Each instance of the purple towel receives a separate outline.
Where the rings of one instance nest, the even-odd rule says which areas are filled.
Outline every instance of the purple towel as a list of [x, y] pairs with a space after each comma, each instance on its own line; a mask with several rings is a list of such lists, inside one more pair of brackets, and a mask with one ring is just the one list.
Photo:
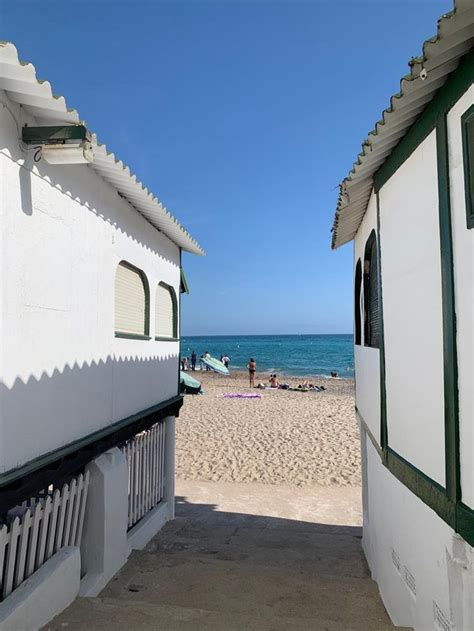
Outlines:
[[224, 393], [226, 394], [222, 394], [223, 398], [229, 398], [248, 399], [252, 399], [261, 398], [262, 396], [261, 394], [253, 393]]

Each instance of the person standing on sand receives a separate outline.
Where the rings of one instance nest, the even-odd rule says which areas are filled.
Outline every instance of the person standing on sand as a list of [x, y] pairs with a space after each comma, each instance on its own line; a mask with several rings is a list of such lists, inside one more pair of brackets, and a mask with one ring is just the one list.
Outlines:
[[195, 371], [196, 367], [196, 364], [197, 356], [194, 350], [193, 349], [191, 356], [191, 367], [192, 371]]
[[249, 373], [249, 379], [250, 387], [255, 387], [255, 382], [256, 364], [255, 360], [251, 357], [247, 366]]

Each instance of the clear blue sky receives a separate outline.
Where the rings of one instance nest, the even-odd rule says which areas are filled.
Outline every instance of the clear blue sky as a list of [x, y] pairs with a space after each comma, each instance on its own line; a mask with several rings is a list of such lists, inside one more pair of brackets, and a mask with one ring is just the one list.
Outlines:
[[183, 297], [182, 334], [323, 333], [352, 332], [352, 245], [331, 252], [330, 233], [337, 196], [337, 186], [350, 169], [364, 139], [399, 86], [399, 78], [407, 72], [409, 58], [420, 53], [423, 40], [436, 33], [436, 18], [453, 7], [451, 0], [293, 1], [220, 2], [62, 1], [1, 0], [0, 9], [0, 37], [16, 44], [21, 59], [33, 62], [39, 77], [49, 79], [56, 94], [61, 94], [99, 136], [164, 203], [206, 250], [207, 257], [182, 256], [192, 295]]

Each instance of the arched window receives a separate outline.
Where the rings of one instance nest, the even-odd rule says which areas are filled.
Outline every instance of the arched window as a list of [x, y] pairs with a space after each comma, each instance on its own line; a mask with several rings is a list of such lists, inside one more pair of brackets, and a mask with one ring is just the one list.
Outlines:
[[362, 271], [361, 260], [359, 259], [356, 265], [355, 275], [354, 294], [354, 337], [356, 346], [361, 344], [361, 298], [362, 276]]
[[148, 338], [149, 332], [149, 293], [148, 282], [145, 275], [142, 271], [125, 261], [121, 261], [117, 267], [115, 279], [115, 333], [117, 337], [139, 338]]
[[373, 230], [368, 238], [365, 249], [364, 260], [364, 345], [370, 347], [379, 348], [380, 328], [379, 299], [379, 286], [378, 273], [379, 275], [377, 248], [377, 243], [375, 231]]
[[155, 308], [155, 333], [156, 339], [178, 339], [178, 309], [176, 295], [174, 289], [170, 286], [160, 281], [156, 289]]

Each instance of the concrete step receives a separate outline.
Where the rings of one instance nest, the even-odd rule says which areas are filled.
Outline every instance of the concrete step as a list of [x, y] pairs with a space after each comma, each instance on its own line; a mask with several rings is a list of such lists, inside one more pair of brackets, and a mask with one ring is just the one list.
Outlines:
[[280, 567], [286, 570], [296, 568], [299, 574], [304, 573], [311, 575], [331, 575], [364, 578], [370, 576], [361, 547], [359, 535], [342, 534], [325, 532], [292, 532], [292, 530], [243, 527], [239, 528], [231, 527], [208, 528], [186, 523], [180, 529], [174, 524], [172, 529], [167, 529], [151, 543], [144, 552], [138, 554], [146, 564], [148, 555], [161, 554], [165, 556], [176, 555], [178, 559], [187, 557], [233, 561], [242, 565], [258, 565], [264, 567]]
[[128, 564], [101, 594], [105, 598], [111, 598], [118, 601], [157, 603], [181, 607], [241, 615], [279, 617], [284, 616], [300, 618], [325, 618], [340, 622], [347, 622], [367, 616], [379, 621], [387, 620], [385, 612], [380, 602], [377, 587], [371, 579], [324, 574], [320, 575], [289, 566], [274, 566], [216, 558], [212, 555], [188, 555], [175, 554], [160, 557], [160, 563], [150, 555], [133, 555]]
[[[169, 631], [281, 631], [386, 631], [393, 629], [380, 598], [377, 586], [371, 579], [361, 547], [361, 528], [340, 514], [340, 494], [336, 492], [335, 523], [329, 526], [332, 492], [313, 490], [313, 509], [309, 505], [312, 495], [299, 489], [255, 490], [251, 484], [241, 489], [238, 484], [219, 490], [219, 485], [198, 483], [195, 487], [188, 485], [187, 496], [178, 499], [176, 520], [165, 527], [143, 551], [134, 551], [128, 562], [96, 599], [79, 599], [47, 627], [52, 631], [61, 631], [66, 627], [79, 631], [102, 631], [128, 629], [165, 629]], [[264, 502], [265, 493], [270, 497], [272, 491], [277, 494], [278, 503]]]
[[60, 616], [45, 627], [45, 631], [62, 631], [69, 629], [76, 631], [131, 631], [256, 631], [307, 631], [386, 631], [393, 630], [393, 626], [384, 619], [371, 619], [363, 617], [343, 621], [325, 617], [320, 614], [312, 618], [283, 615], [277, 617], [269, 616], [264, 613], [257, 615], [210, 611], [197, 608], [151, 603], [138, 600], [120, 600], [105, 598], [96, 598], [90, 599], [78, 598], [67, 611], [67, 618]]

